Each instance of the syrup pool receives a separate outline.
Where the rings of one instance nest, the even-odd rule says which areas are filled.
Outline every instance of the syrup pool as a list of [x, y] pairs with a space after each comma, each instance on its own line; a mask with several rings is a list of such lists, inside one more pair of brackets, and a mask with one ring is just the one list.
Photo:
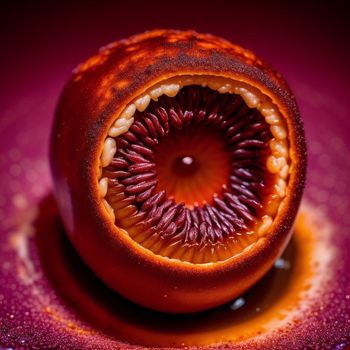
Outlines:
[[[70, 349], [79, 348], [110, 349], [123, 345], [129, 348], [179, 347], [228, 346], [232, 349], [250, 349], [254, 347], [261, 349], [291, 349], [296, 343], [299, 349], [309, 344], [324, 344], [324, 349], [332, 349], [346, 341], [345, 328], [340, 332], [338, 327], [348, 327], [349, 317], [348, 311], [350, 295], [345, 288], [340, 288], [339, 264], [344, 254], [334, 243], [335, 226], [319, 212], [320, 208], [304, 202], [297, 220], [293, 237], [284, 253], [267, 275], [247, 292], [226, 305], [202, 313], [183, 315], [172, 315], [144, 309], [122, 298], [103, 284], [88, 268], [77, 254], [66, 237], [52, 196], [48, 195], [12, 222], [13, 228], [9, 233], [7, 244], [1, 244], [3, 258], [1, 274], [0, 310], [2, 314], [0, 343], [8, 347], [21, 348], [28, 344], [40, 348], [55, 344], [60, 348]], [[16, 198], [17, 205], [25, 205], [25, 199]], [[335, 323], [333, 315], [338, 315]]]

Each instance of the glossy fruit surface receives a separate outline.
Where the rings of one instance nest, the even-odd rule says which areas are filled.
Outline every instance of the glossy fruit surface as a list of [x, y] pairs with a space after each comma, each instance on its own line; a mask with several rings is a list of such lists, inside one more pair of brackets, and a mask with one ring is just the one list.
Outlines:
[[[284, 80], [266, 64], [250, 52], [217, 37], [192, 32], [160, 31], [147, 32], [107, 46], [96, 55], [78, 67], [64, 91], [58, 106], [51, 140], [51, 164], [55, 185], [56, 196], [62, 217], [70, 238], [79, 253], [96, 274], [111, 287], [130, 300], [153, 309], [178, 313], [203, 310], [226, 302], [249, 288], [269, 269], [288, 243], [304, 186], [306, 162], [303, 127], [294, 98]], [[121, 219], [130, 219], [127, 212], [123, 213], [112, 205], [113, 219], [103, 201], [112, 202], [110, 191], [104, 200], [98, 183], [110, 164], [104, 165], [104, 150], [113, 126], [125, 109], [135, 104], [142, 115], [143, 107], [139, 107], [148, 92], [165, 82], [174, 84], [173, 79], [188, 77], [199, 79], [221, 79], [226, 83], [238, 83], [248, 88], [248, 92], [255, 91], [275, 107], [282, 118], [282, 123], [287, 133], [282, 139], [287, 139], [289, 166], [288, 180], [267, 231], [259, 236], [257, 223], [264, 223], [260, 217], [270, 213], [268, 195], [264, 194], [260, 209], [262, 213], [244, 233], [253, 232], [255, 238], [245, 243], [240, 250], [227, 257], [227, 250], [222, 258], [204, 257], [198, 262], [191, 260], [199, 251], [197, 241], [191, 259], [167, 256], [169, 250], [158, 251], [133, 238], [126, 225], [132, 230], [129, 223], [124, 224]], [[172, 199], [183, 201], [190, 211], [194, 202], [198, 201], [196, 190], [191, 190], [187, 199], [179, 186], [168, 189]], [[169, 168], [158, 160], [158, 185], [166, 192], [169, 185], [163, 180], [169, 177]], [[186, 154], [179, 160], [175, 157], [174, 161], [182, 175], [194, 172], [194, 168], [183, 167]], [[209, 204], [217, 182], [213, 180], [202, 196]], [[281, 135], [279, 126], [271, 124], [271, 134], [260, 142], [272, 142], [275, 135]], [[231, 173], [224, 165], [215, 177], [221, 183]], [[260, 169], [274, 179], [267, 169], [274, 168], [265, 164], [268, 158], [264, 156]], [[210, 229], [203, 225], [202, 236], [209, 237], [211, 249], [214, 241], [209, 233]], [[225, 146], [219, 157], [215, 154], [211, 159], [225, 160]], [[130, 218], [140, 218], [143, 213], [130, 211]], [[169, 159], [174, 150], [174, 146], [168, 146]], [[121, 141], [114, 141], [119, 151]], [[209, 140], [208, 147], [217, 141]], [[194, 151], [195, 166], [198, 157]], [[181, 132], [188, 127], [184, 123]], [[181, 251], [188, 249], [185, 244]], [[111, 187], [108, 179], [108, 192]]]

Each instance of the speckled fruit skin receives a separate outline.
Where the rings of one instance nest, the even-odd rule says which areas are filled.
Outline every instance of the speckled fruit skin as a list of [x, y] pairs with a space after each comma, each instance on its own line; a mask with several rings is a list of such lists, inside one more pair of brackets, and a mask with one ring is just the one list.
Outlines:
[[[294, 97], [283, 78], [266, 64], [252, 53], [217, 37], [192, 31], [154, 30], [109, 45], [77, 68], [64, 90], [58, 105], [51, 138], [51, 166], [58, 206], [68, 235], [81, 256], [99, 277], [117, 292], [138, 304], [157, 310], [178, 313], [201, 311], [227, 302], [247, 289], [266, 273], [288, 243], [304, 187], [306, 167], [306, 148], [303, 127]], [[189, 74], [219, 75], [243, 81], [257, 87], [277, 105], [287, 121], [291, 151], [290, 156], [293, 163], [286, 197], [274, 222], [271, 232], [240, 254], [220, 263], [196, 265], [160, 257], [141, 247], [120, 231], [110, 220], [101, 202], [98, 191], [98, 165], [103, 143], [109, 129], [116, 117], [129, 102], [155, 83], [173, 76]]]

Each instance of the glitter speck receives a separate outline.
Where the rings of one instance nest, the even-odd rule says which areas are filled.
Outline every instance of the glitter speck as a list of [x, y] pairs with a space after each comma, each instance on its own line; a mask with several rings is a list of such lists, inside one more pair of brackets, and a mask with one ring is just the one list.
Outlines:
[[275, 268], [279, 269], [283, 269], [286, 270], [290, 269], [290, 262], [282, 258], [280, 258], [276, 260], [275, 265], [274, 263]]
[[230, 306], [231, 311], [232, 310], [236, 310], [244, 306], [245, 304], [245, 299], [241, 297], [241, 298], [236, 299]]
[[12, 201], [16, 208], [21, 209], [23, 209], [27, 207], [27, 199], [21, 194], [17, 193], [12, 197]]

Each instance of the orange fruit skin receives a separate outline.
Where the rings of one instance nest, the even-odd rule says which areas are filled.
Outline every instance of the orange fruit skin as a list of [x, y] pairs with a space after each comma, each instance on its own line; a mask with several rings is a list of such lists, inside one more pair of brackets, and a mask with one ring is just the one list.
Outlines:
[[[136, 303], [157, 310], [176, 313], [194, 312], [210, 308], [229, 301], [246, 290], [265, 274], [281, 254], [289, 240], [304, 187], [306, 168], [306, 148], [303, 126], [293, 94], [281, 76], [251, 52], [220, 38], [191, 31], [154, 30], [109, 45], [77, 68], [64, 90], [59, 102], [52, 131], [50, 159], [56, 199], [68, 236], [81, 256], [94, 272], [108, 285], [122, 295]], [[286, 119], [289, 131], [290, 155], [293, 163], [284, 204], [275, 218], [271, 232], [256, 242], [254, 246], [223, 262], [203, 265], [196, 265], [160, 257], [141, 247], [120, 231], [112, 222], [105, 211], [98, 192], [98, 165], [103, 143], [109, 129], [118, 114], [131, 100], [156, 83], [171, 76], [193, 74], [219, 75], [241, 80], [258, 88], [272, 99]]]

